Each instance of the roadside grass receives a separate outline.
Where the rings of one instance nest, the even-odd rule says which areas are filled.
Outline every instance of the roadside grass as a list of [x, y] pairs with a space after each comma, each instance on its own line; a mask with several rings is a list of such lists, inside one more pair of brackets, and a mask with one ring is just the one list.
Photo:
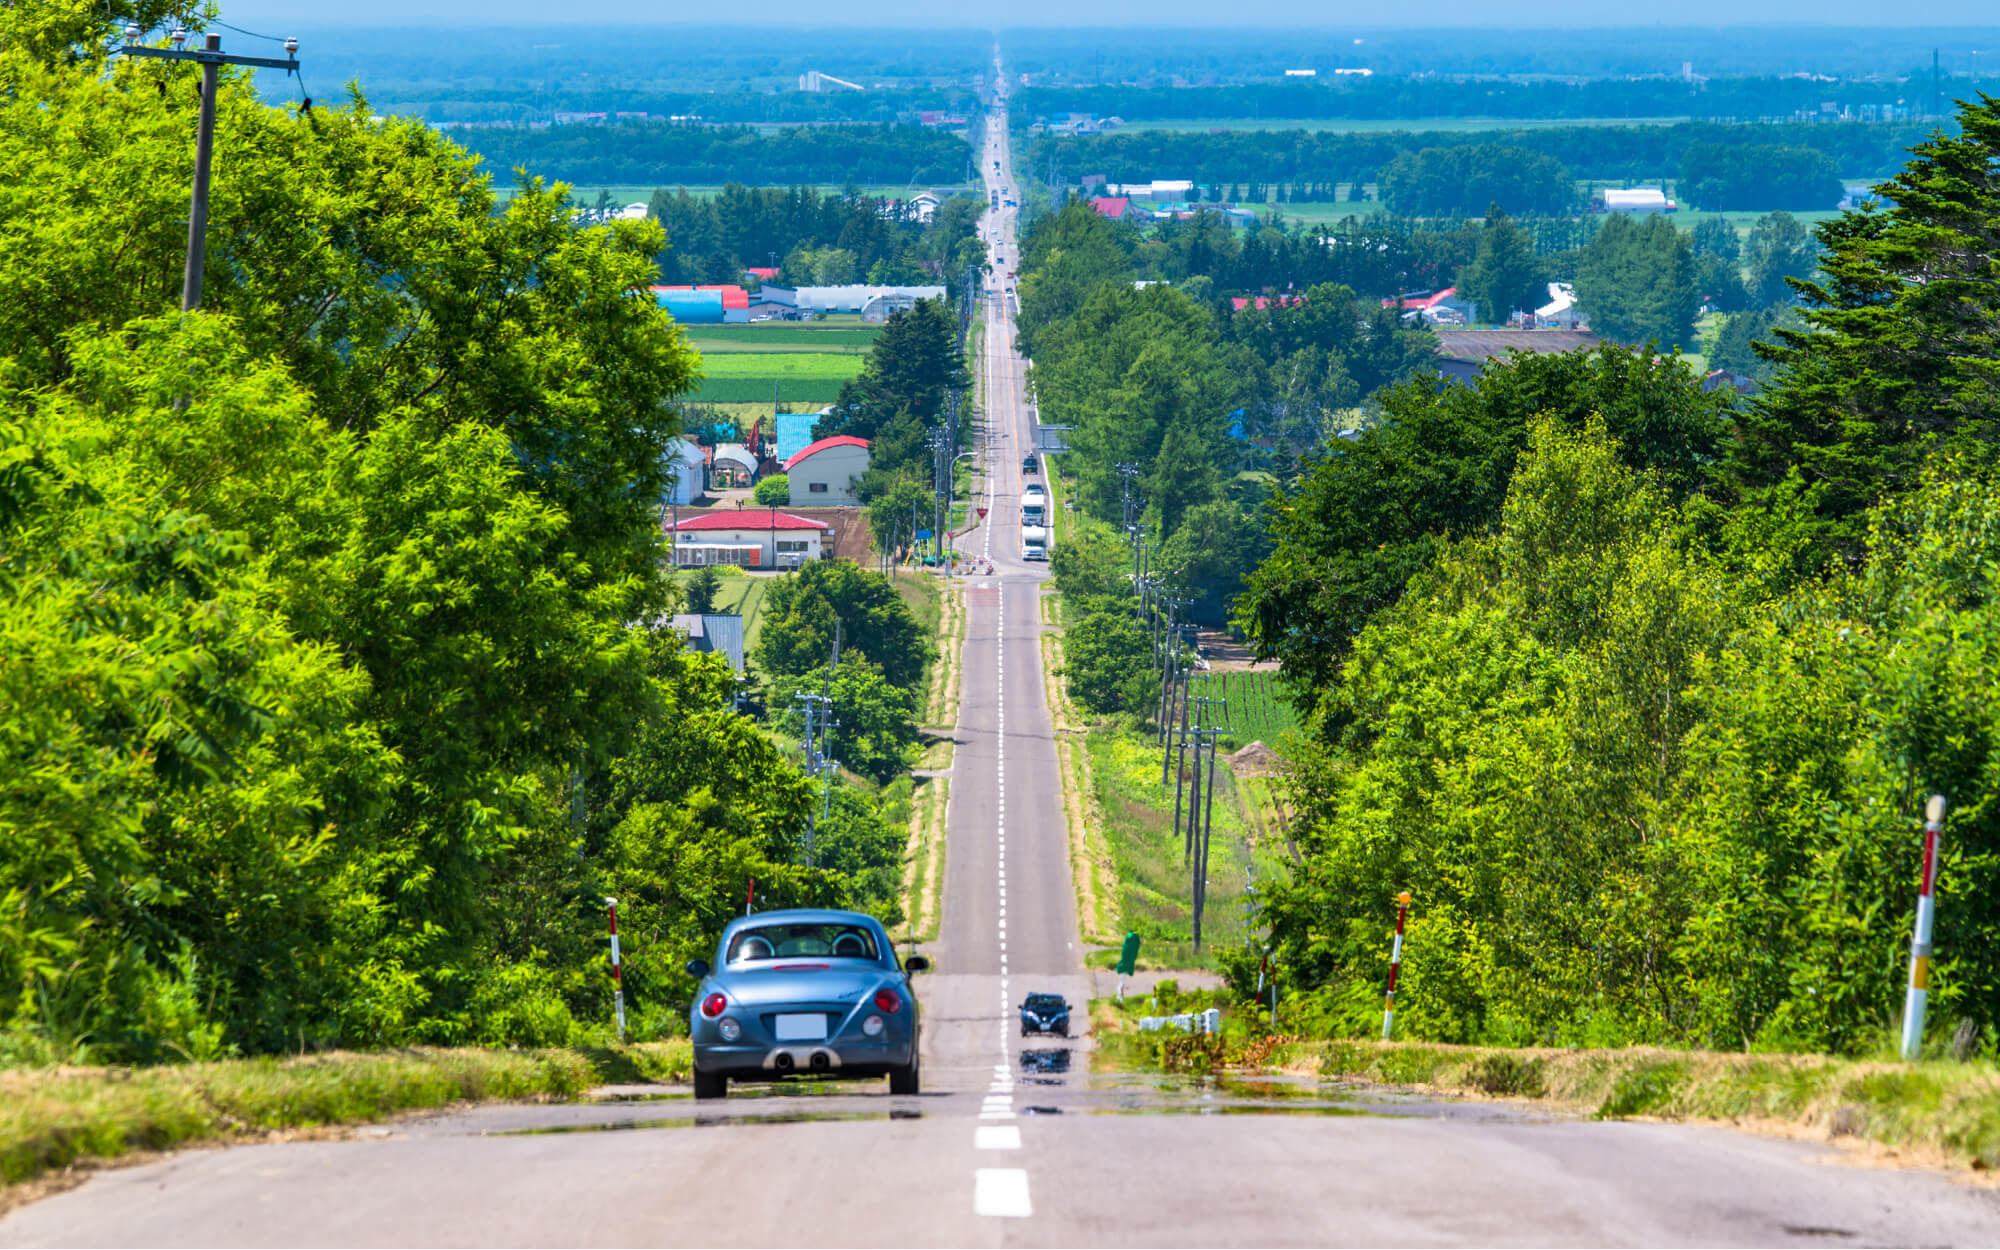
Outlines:
[[[1118, 876], [1096, 798], [1086, 734], [1075, 727], [1079, 721], [1058, 671], [1063, 661], [1061, 632], [1051, 629], [1042, 632], [1042, 665], [1045, 699], [1052, 715], [1067, 842], [1079, 924], [1079, 935], [1086, 944], [1115, 944], [1121, 941]], [[1052, 593], [1042, 597], [1044, 615], [1059, 605], [1059, 596]]]
[[[939, 640], [937, 661], [929, 671], [920, 724], [948, 730], [957, 723], [956, 709], [962, 660], [962, 647], [967, 619], [963, 582], [957, 582], [947, 591], [926, 574], [907, 571], [898, 576], [921, 579], [931, 584], [937, 593], [937, 622], [935, 633]], [[948, 766], [948, 756], [944, 765], [925, 764], [931, 767]]]
[[[1203, 949], [1196, 953], [1192, 939], [1192, 885], [1184, 834], [1174, 830], [1175, 788], [1171, 777], [1162, 784], [1161, 750], [1151, 735], [1127, 729], [1099, 727], [1084, 736], [1093, 793], [1118, 883], [1116, 930], [1139, 932], [1148, 962], [1160, 968], [1213, 968], [1213, 950], [1245, 940], [1245, 890], [1250, 881], [1248, 826], [1238, 802], [1236, 780], [1219, 760], [1214, 772], [1216, 792], [1203, 929]], [[1192, 761], [1182, 791], [1183, 803], [1192, 802]], [[1203, 767], [1202, 784], [1206, 791], [1209, 770]]]
[[690, 1070], [690, 1047], [685, 1040], [614, 1047], [514, 1051], [510, 1050], [414, 1048], [380, 1052], [338, 1052], [306, 1057], [233, 1060], [179, 1066], [35, 1069], [0, 1072], [0, 1179], [10, 1186], [85, 1159], [108, 1159], [135, 1152], [266, 1135], [273, 1132], [361, 1124], [401, 1113], [467, 1102], [576, 1099], [598, 1084], [682, 1081]]
[[1310, 1040], [1268, 1034], [1251, 1012], [1228, 1016], [1214, 1046], [1171, 1046], [1171, 1035], [1138, 1034], [1133, 999], [1122, 1010], [1108, 1000], [1096, 1000], [1091, 1011], [1100, 1056], [1135, 1067], [1185, 1071], [1217, 1068], [1316, 1075], [1321, 1078], [1420, 1087], [1452, 1095], [1530, 1100], [1568, 1114], [1597, 1118], [1724, 1122], [1750, 1129], [1874, 1144], [1914, 1155], [1917, 1161], [1984, 1171], [2000, 1168], [2000, 1064], [1988, 1059], [1900, 1061], [1815, 1055], [1725, 1053], [1640, 1047], [1611, 1050], [1522, 1049], [1356, 1040]]
[[896, 942], [929, 943], [937, 938], [941, 922], [941, 891], [946, 851], [946, 815], [949, 799], [949, 778], [920, 778], [913, 796], [903, 882], [905, 923], [892, 935]]

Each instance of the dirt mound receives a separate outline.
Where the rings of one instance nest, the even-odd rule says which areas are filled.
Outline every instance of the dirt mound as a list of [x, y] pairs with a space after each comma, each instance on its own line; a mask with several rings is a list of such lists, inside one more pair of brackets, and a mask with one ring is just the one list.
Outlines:
[[1240, 776], [1264, 775], [1276, 770], [1282, 763], [1282, 757], [1261, 741], [1254, 741], [1227, 756], [1232, 772]]

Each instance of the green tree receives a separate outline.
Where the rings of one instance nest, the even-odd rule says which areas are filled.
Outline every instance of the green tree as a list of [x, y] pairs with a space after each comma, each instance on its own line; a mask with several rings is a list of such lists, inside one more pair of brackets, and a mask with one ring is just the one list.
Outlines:
[[1750, 231], [1745, 249], [1749, 294], [1760, 306], [1789, 305], [1796, 299], [1791, 281], [1805, 281], [1811, 277], [1818, 261], [1818, 246], [1802, 225], [1788, 213], [1780, 211], [1759, 218]]
[[1653, 343], [1666, 349], [1695, 343], [1693, 323], [1700, 299], [1693, 256], [1685, 237], [1661, 214], [1638, 219], [1624, 214], [1611, 214], [1580, 256], [1574, 284], [1579, 302], [1591, 320], [1592, 328], [1604, 336], [1629, 344]]
[[1479, 318], [1488, 322], [1502, 322], [1514, 311], [1536, 309], [1547, 301], [1547, 272], [1536, 254], [1533, 239], [1495, 203], [1489, 208], [1484, 228], [1480, 233], [1476, 257], [1459, 278], [1460, 289], [1477, 304]]
[[771, 702], [780, 712], [776, 722], [782, 733], [796, 740], [803, 734], [803, 713], [792, 697], [797, 693], [827, 694], [835, 724], [826, 737], [827, 753], [845, 767], [883, 784], [910, 768], [918, 737], [915, 722], [917, 697], [912, 689], [891, 685], [869, 658], [844, 654], [829, 680], [825, 666], [778, 681]]
[[1914, 486], [1926, 460], [1942, 451], [1962, 448], [1977, 461], [1991, 444], [1989, 413], [2000, 409], [1994, 376], [1983, 362], [2000, 353], [1995, 290], [1980, 258], [2000, 226], [2000, 196], [1988, 174], [2000, 150], [2000, 104], [1984, 101], [1961, 108], [1959, 134], [1935, 137], [1914, 148], [1910, 164], [1889, 183], [1887, 211], [1850, 214], [1819, 228], [1820, 276], [1804, 284], [1804, 331], [1778, 330], [1777, 383], [1743, 416], [1743, 435], [1731, 449], [1732, 475], [1746, 495], [1775, 507], [1791, 496], [1806, 499], [1815, 540], [1804, 557], [1813, 562], [1860, 553], [1868, 508]]
[[1130, 611], [1129, 601], [1110, 600], [1088, 605], [1075, 623], [1065, 630], [1063, 674], [1068, 695], [1087, 711], [1101, 716], [1121, 712], [1144, 712], [1160, 694], [1152, 662], [1151, 639]]
[[753, 489], [753, 501], [765, 507], [785, 506], [791, 503], [791, 494], [788, 476], [784, 474], [773, 474], [757, 481]]
[[720, 575], [713, 566], [704, 566], [694, 571], [688, 578], [685, 587], [685, 610], [692, 614], [706, 614], [714, 611], [716, 597], [720, 587]]
[[1540, 413], [1576, 430], [1600, 415], [1631, 465], [1655, 472], [1676, 497], [1702, 486], [1731, 417], [1729, 396], [1702, 392], [1692, 371], [1675, 359], [1608, 346], [1591, 351], [1516, 357], [1507, 368], [1484, 370], [1475, 385], [1440, 388], [1422, 377], [1380, 395], [1383, 420], [1354, 442], [1343, 440], [1307, 467], [1295, 491], [1274, 499], [1268, 512], [1272, 552], [1249, 578], [1235, 613], [1261, 658], [1281, 658], [1284, 677], [1302, 711], [1319, 707], [1335, 687], [1347, 650], [1371, 618], [1401, 597], [1406, 581], [1435, 558], [1449, 536], [1481, 534], [1495, 524], [1532, 421]]
[[835, 621], [840, 622], [843, 657], [855, 650], [874, 662], [890, 685], [906, 690], [919, 687], [932, 654], [932, 646], [910, 609], [887, 578], [843, 558], [810, 562], [796, 572], [775, 578], [766, 594], [755, 658], [765, 672], [775, 678], [810, 673], [828, 662], [835, 637]]

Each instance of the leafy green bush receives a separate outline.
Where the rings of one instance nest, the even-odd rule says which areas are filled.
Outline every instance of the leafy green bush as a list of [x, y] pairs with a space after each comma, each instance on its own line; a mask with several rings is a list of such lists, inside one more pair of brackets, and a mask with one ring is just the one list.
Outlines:
[[791, 503], [791, 494], [788, 476], [784, 474], [775, 474], [758, 480], [753, 489], [753, 498], [757, 504], [767, 507], [785, 506]]

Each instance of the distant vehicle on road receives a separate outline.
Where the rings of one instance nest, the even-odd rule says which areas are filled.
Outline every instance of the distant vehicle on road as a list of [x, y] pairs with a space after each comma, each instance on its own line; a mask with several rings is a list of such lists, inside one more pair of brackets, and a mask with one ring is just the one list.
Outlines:
[[1021, 532], [1021, 559], [1028, 561], [1048, 561], [1048, 530], [1038, 525], [1024, 525]]
[[1021, 1032], [1023, 1036], [1052, 1033], [1067, 1037], [1069, 1033], [1070, 1006], [1061, 995], [1052, 993], [1029, 993], [1020, 1007]]
[[807, 1076], [841, 1079], [867, 1079], [888, 1075], [892, 1094], [916, 1094], [920, 1089], [919, 1010], [908, 975], [928, 969], [928, 960], [914, 954], [901, 966], [884, 929], [873, 917], [848, 911], [795, 909], [740, 916], [726, 927], [717, 948], [715, 966], [697, 958], [686, 967], [699, 980], [690, 1014], [695, 1097], [700, 1100], [725, 1098], [729, 1081], [767, 1081]]
[[1037, 526], [1044, 525], [1047, 520], [1047, 496], [1043, 487], [1038, 483], [1027, 485], [1021, 497], [1022, 520], [1023, 526], [1032, 525]]
[[1033, 455], [1028, 455], [1022, 459], [1022, 473], [1027, 474], [1036, 474], [1040, 471], [1037, 457]]

